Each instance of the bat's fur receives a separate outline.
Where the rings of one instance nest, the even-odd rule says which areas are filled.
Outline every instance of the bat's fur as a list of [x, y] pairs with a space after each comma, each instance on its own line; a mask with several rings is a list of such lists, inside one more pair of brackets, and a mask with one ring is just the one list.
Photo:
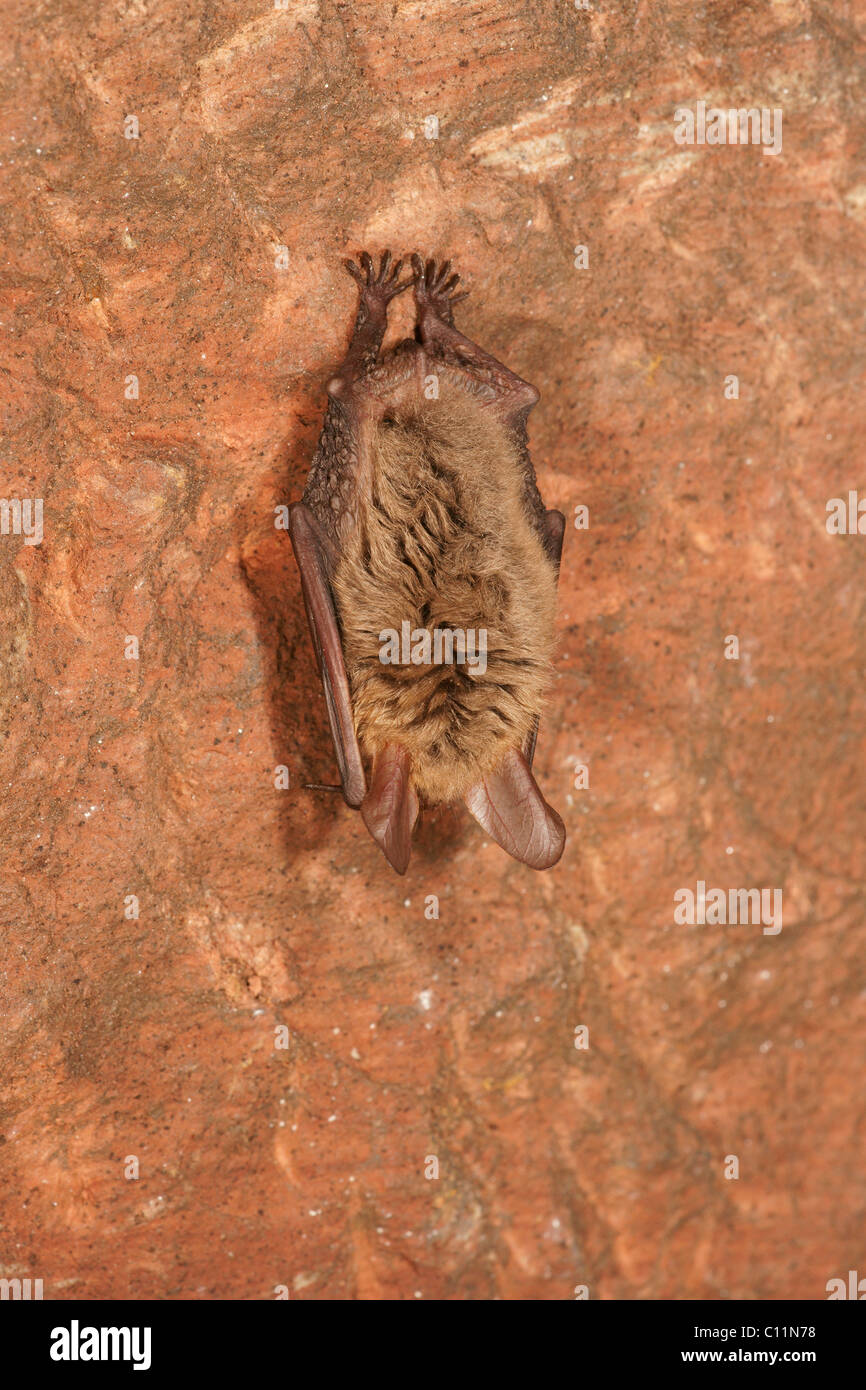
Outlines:
[[[442, 397], [393, 409], [378, 427], [372, 447], [372, 497], [360, 502], [359, 522], [346, 544], [333, 577], [359, 745], [368, 758], [389, 743], [403, 744], [410, 757], [412, 783], [421, 799], [433, 803], [457, 800], [500, 762], [508, 747], [522, 747], [551, 682], [557, 573], [528, 517], [523, 495], [524, 468], [506, 429], [491, 409], [455, 388], [442, 387]], [[487, 667], [483, 674], [468, 664], [390, 666], [380, 661], [380, 633], [389, 628], [399, 632], [406, 619], [413, 629], [487, 630]]]

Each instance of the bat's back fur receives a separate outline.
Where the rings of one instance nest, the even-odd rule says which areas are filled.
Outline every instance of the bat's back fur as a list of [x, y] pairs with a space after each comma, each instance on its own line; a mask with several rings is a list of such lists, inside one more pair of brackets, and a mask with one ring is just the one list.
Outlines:
[[[362, 752], [371, 758], [388, 743], [402, 744], [410, 756], [412, 786], [427, 803], [457, 800], [500, 762], [507, 748], [522, 747], [543, 704], [552, 673], [556, 570], [526, 512], [523, 465], [507, 430], [489, 409], [455, 388], [443, 389], [439, 400], [424, 400], [386, 413], [372, 444], [372, 495], [360, 503], [359, 521], [343, 551], [332, 583], [338, 606], [358, 739]], [[399, 633], [407, 620], [411, 629], [486, 632], [486, 671], [465, 664], [385, 664], [380, 660], [385, 630]]]

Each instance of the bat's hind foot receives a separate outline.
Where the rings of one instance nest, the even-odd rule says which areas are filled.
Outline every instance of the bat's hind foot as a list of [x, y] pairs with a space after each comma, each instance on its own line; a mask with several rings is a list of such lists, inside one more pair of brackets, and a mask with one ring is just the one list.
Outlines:
[[344, 261], [345, 267], [360, 287], [360, 300], [351, 343], [340, 374], [346, 383], [363, 376], [377, 363], [387, 324], [387, 309], [391, 300], [411, 285], [412, 280], [400, 281], [399, 276], [403, 261], [392, 262], [390, 250], [384, 250], [377, 273], [372, 256], [365, 251], [359, 255], [360, 266], [351, 260]]
[[466, 298], [468, 292], [454, 293], [461, 277], [451, 273], [451, 260], [440, 264], [431, 258], [425, 265], [419, 254], [413, 254], [414, 296], [418, 313], [417, 334], [429, 354], [461, 369], [470, 376], [473, 390], [483, 390], [484, 398], [503, 412], [508, 423], [523, 431], [526, 413], [539, 399], [537, 390], [467, 338], [453, 324], [453, 305]]
[[399, 277], [403, 264], [402, 258], [393, 263], [390, 251], [386, 249], [382, 254], [378, 273], [371, 255], [365, 251], [359, 255], [360, 267], [351, 258], [344, 261], [345, 268], [360, 286], [362, 303], [371, 317], [384, 314], [390, 301], [414, 282], [410, 279], [400, 282]]
[[457, 274], [450, 274], [452, 261], [448, 260], [441, 265], [434, 259], [427, 260], [426, 266], [417, 252], [411, 257], [414, 275], [414, 295], [419, 317], [419, 326], [424, 337], [426, 323], [433, 319], [439, 320], [449, 326], [453, 326], [453, 305], [467, 297], [468, 291], [454, 294], [461, 277]]

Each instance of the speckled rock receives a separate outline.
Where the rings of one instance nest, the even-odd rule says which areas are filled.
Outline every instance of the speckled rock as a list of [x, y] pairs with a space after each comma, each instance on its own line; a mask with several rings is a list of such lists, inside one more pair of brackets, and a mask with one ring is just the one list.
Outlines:
[[[0, 162], [7, 192], [0, 300], [4, 499], [43, 500], [43, 535], [0, 534], [0, 702], [4, 755], [0, 1276], [43, 1277], [46, 1297], [387, 1299], [594, 1298], [824, 1298], [827, 1279], [864, 1266], [864, 791], [864, 536], [828, 534], [826, 502], [862, 489], [864, 218], [862, 12], [847, 3], [573, 4], [334, 3], [123, 0], [97, 10], [70, 0], [43, 10], [11, 0], [0, 37], [8, 77], [0, 95]], [[460, 325], [541, 389], [530, 441], [544, 499], [581, 523], [565, 534], [556, 690], [535, 760], [541, 788], [566, 819], [570, 842], [556, 869], [537, 875], [506, 858], [460, 809], [425, 815], [406, 880], [398, 880], [340, 796], [304, 787], [336, 776], [290, 544], [274, 510], [299, 496], [356, 303], [341, 257], [385, 247], [453, 255], [471, 290]], [[675, 110], [697, 104], [782, 110], [783, 149], [677, 144]], [[675, 894], [697, 886], [781, 890], [784, 926], [678, 923]], [[394, 337], [409, 327], [407, 296], [394, 305]]]

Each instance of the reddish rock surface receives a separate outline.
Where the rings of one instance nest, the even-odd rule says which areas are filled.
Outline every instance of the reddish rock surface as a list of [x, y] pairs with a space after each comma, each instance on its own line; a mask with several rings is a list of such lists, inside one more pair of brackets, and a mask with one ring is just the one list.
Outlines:
[[[44, 498], [43, 543], [0, 536], [4, 811], [0, 1275], [43, 1277], [46, 1298], [272, 1298], [279, 1284], [301, 1299], [566, 1299], [585, 1284], [592, 1298], [824, 1298], [827, 1279], [866, 1268], [864, 1138], [864, 537], [827, 534], [826, 500], [862, 487], [864, 218], [863, 11], [847, 3], [570, 4], [314, 3], [67, 2], [41, 9], [13, 0], [4, 14], [1, 160], [6, 196], [2, 308], [3, 497]], [[340, 258], [381, 247], [453, 254], [471, 289], [460, 324], [542, 390], [530, 441], [547, 504], [589, 508], [590, 528], [565, 535], [557, 687], [538, 747], [538, 779], [570, 830], [564, 860], [546, 875], [518, 867], [457, 810], [426, 816], [406, 880], [398, 879], [340, 797], [303, 788], [336, 772], [289, 542], [273, 508], [299, 496], [356, 299]], [[700, 101], [783, 109], [783, 152], [675, 144], [674, 109]], [[674, 892], [697, 884], [782, 889], [784, 927], [675, 925]], [[589, 766], [589, 788], [573, 788], [575, 762]]]

